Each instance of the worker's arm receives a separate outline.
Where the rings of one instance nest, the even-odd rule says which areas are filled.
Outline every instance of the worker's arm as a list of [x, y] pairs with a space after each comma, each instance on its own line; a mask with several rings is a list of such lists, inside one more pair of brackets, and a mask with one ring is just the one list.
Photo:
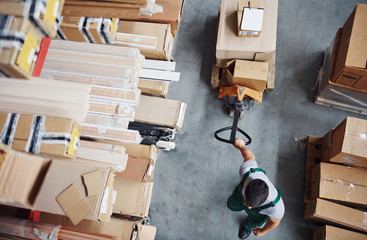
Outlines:
[[249, 160], [254, 160], [255, 162], [255, 157], [251, 150], [250, 150], [245, 146], [245, 142], [241, 139], [236, 139], [233, 145], [234, 145], [234, 147], [238, 149], [241, 153], [244, 159], [244, 163], [245, 162]]
[[283, 218], [278, 219], [274, 219], [270, 218], [269, 219], [266, 223], [263, 228], [259, 228], [253, 229], [254, 235], [258, 236], [262, 236], [269, 232], [277, 227], [282, 219]]

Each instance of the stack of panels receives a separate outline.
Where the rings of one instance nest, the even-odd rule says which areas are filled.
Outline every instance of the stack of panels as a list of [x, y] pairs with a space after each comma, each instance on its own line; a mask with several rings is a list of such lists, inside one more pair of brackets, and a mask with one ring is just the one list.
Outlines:
[[68, 17], [64, 16], [59, 26], [58, 37], [64, 40], [95, 43], [100, 44], [110, 44], [114, 43], [116, 36], [117, 29], [119, 22], [119, 18], [101, 18], [79, 17]]
[[80, 122], [81, 128], [81, 137], [86, 137], [92, 139], [106, 139], [123, 142], [139, 143], [141, 139], [139, 133], [135, 131], [127, 129], [127, 122], [134, 119], [135, 112], [134, 108], [139, 105], [140, 95], [141, 91], [138, 88], [138, 83], [140, 71], [143, 64], [144, 58], [137, 49], [125, 47], [120, 47], [108, 45], [99, 45], [87, 43], [73, 42], [58, 40], [52, 40], [50, 46], [41, 75], [43, 77], [83, 83], [87, 83], [91, 84], [90, 98], [90, 106], [88, 116]]
[[72, 119], [76, 121], [83, 121], [86, 116], [89, 106], [88, 102], [89, 98], [90, 86], [86, 84], [75, 83], [41, 78], [33, 78], [28, 81], [23, 81], [16, 79], [12, 79], [0, 78], [0, 103], [1, 101], [0, 111], [12, 113], [12, 112], [36, 115], [52, 116]]

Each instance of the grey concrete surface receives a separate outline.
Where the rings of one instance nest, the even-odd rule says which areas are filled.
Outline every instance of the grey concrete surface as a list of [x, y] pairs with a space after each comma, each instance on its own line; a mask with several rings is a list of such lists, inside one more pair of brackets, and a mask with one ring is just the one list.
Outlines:
[[[232, 124], [232, 119], [225, 110], [223, 101], [217, 98], [218, 90], [210, 89], [210, 79], [215, 39], [217, 15], [221, 0], [186, 0], [183, 18], [175, 44], [174, 59], [177, 63], [177, 70], [182, 73], [180, 83], [171, 83], [168, 98], [181, 100], [187, 103], [187, 107], [183, 129], [179, 131], [176, 140], [176, 149], [170, 152], [160, 152], [155, 171], [153, 193], [150, 211], [151, 221], [158, 229], [156, 240], [188, 239], [237, 239], [238, 223], [246, 217], [245, 212], [232, 212], [226, 208], [226, 200], [239, 180], [238, 169], [243, 160], [240, 153], [230, 145], [216, 141], [213, 136], [215, 130]], [[327, 131], [336, 126], [347, 116], [354, 116], [367, 119], [367, 117], [317, 105], [313, 103], [315, 92], [311, 91], [322, 63], [322, 53], [333, 38], [338, 28], [342, 26], [357, 2], [366, 4], [367, 1], [335, 0], [279, 0], [276, 66], [276, 86], [274, 92], [264, 96], [263, 103], [252, 108], [239, 123], [239, 127], [248, 132], [253, 137], [253, 143], [249, 146], [255, 155], [260, 167], [266, 170], [269, 177], [282, 192], [286, 207], [286, 214], [279, 227], [260, 239], [279, 240], [311, 239], [312, 228], [319, 225], [303, 220], [304, 168], [306, 153], [298, 145], [294, 137], [312, 135], [324, 135]], [[257, 239], [254, 235], [248, 239]]]

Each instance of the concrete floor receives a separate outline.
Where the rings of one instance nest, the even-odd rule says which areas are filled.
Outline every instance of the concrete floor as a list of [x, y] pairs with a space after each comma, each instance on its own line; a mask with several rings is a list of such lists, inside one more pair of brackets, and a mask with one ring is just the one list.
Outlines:
[[[169, 152], [160, 152], [156, 167], [152, 200], [150, 211], [152, 224], [158, 227], [157, 239], [237, 239], [238, 223], [247, 215], [243, 212], [232, 212], [226, 208], [226, 200], [239, 180], [238, 169], [243, 160], [240, 153], [230, 145], [216, 141], [213, 136], [215, 130], [232, 124], [232, 119], [225, 110], [223, 101], [217, 98], [218, 90], [210, 89], [210, 79], [215, 39], [217, 15], [220, 0], [185, 0], [185, 10], [175, 45], [174, 59], [177, 63], [177, 70], [181, 72], [181, 82], [171, 84], [168, 98], [181, 100], [188, 104], [183, 129], [179, 131], [176, 140], [176, 150]], [[249, 147], [253, 151], [260, 166], [267, 171], [268, 176], [282, 192], [286, 207], [286, 214], [279, 227], [260, 239], [298, 239], [311, 239], [311, 229], [317, 225], [303, 220], [303, 208], [305, 151], [300, 148], [295, 140], [297, 136], [317, 135], [321, 136], [337, 125], [348, 115], [367, 119], [366, 116], [320, 106], [313, 103], [315, 92], [311, 91], [322, 63], [322, 52], [331, 41], [337, 30], [345, 21], [357, 2], [367, 4], [367, 0], [360, 1], [342, 0], [279, 0], [275, 92], [264, 96], [263, 103], [246, 112], [245, 116], [238, 125], [252, 136], [253, 142]], [[257, 238], [252, 235], [249, 239]]]

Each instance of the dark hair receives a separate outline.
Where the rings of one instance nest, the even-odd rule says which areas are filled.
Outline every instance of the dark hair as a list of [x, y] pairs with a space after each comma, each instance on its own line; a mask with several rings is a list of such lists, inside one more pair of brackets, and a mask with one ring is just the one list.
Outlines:
[[263, 204], [267, 198], [269, 194], [269, 189], [267, 184], [262, 180], [258, 179], [255, 179], [250, 181], [246, 187], [245, 192], [246, 204], [252, 208], [256, 208]]

